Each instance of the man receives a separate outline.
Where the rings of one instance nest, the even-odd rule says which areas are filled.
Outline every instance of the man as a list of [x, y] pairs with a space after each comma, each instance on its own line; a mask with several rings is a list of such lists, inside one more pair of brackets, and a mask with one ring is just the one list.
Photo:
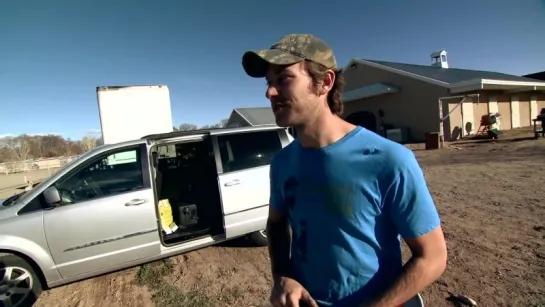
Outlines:
[[[274, 284], [271, 296], [273, 306], [352, 306], [387, 307], [400, 306], [438, 278], [446, 268], [447, 252], [438, 214], [422, 173], [413, 153], [406, 148], [361, 127], [352, 125], [341, 118], [343, 77], [331, 48], [321, 40], [308, 34], [292, 34], [284, 37], [269, 49], [244, 53], [242, 64], [248, 76], [267, 79], [266, 97], [270, 100], [277, 125], [284, 127], [296, 127], [297, 139], [277, 154], [271, 162], [271, 195], [267, 231]], [[412, 252], [412, 258], [403, 267], [399, 235], [406, 241]]]

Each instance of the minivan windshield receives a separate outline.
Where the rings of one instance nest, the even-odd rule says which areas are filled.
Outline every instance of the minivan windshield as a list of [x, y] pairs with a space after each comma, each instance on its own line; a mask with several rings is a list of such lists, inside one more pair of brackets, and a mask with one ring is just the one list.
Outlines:
[[[87, 159], [88, 156], [92, 156], [97, 151], [101, 149], [104, 145], [95, 148], [81, 155], [69, 162], [57, 171], [57, 173], [67, 168], [69, 168], [73, 165], [78, 163], [83, 160]], [[31, 193], [23, 193], [17, 198], [13, 204], [18, 201], [26, 201], [26, 197], [33, 194], [32, 191], [41, 187], [44, 185], [48, 184], [49, 179], [53, 176], [55, 175], [53, 174], [47, 178], [43, 179], [40, 183], [33, 187], [33, 189], [29, 191]]]

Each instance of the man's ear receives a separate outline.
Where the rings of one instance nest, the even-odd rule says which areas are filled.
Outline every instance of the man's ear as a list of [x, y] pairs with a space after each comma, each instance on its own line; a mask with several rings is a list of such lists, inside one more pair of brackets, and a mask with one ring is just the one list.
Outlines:
[[325, 72], [324, 78], [321, 84], [320, 89], [320, 94], [325, 95], [332, 89], [336, 78], [335, 73], [331, 70], [329, 70]]

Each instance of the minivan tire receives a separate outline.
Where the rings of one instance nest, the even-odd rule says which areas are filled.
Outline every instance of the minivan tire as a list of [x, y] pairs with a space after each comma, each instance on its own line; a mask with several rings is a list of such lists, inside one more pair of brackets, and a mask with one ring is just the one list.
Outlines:
[[264, 230], [260, 231], [254, 232], [249, 235], [249, 239], [256, 245], [262, 247], [262, 246], [266, 246], [268, 245], [268, 241], [267, 236]]
[[[0, 253], [0, 280], [5, 280], [5, 282], [0, 283], [0, 305], [2, 304], [6, 307], [6, 301], [1, 301], [3, 299], [12, 299], [11, 304], [15, 307], [21, 307], [32, 306], [37, 300], [43, 289], [41, 281], [39, 277], [31, 264], [30, 264], [22, 258], [11, 254], [6, 254]], [[17, 284], [8, 282], [24, 275], [28, 275], [21, 281], [17, 282]], [[18, 294], [9, 293], [11, 289], [16, 287], [19, 289]], [[7, 273], [11, 276], [6, 276]]]

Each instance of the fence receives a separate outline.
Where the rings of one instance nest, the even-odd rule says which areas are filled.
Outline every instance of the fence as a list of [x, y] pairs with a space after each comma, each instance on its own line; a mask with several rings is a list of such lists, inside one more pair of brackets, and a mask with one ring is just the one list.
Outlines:
[[42, 159], [30, 160], [11, 162], [0, 163], [0, 174], [8, 174], [25, 172], [46, 169], [58, 168], [62, 167], [77, 157], [78, 156], [73, 156], [69, 157], [62, 157]]

